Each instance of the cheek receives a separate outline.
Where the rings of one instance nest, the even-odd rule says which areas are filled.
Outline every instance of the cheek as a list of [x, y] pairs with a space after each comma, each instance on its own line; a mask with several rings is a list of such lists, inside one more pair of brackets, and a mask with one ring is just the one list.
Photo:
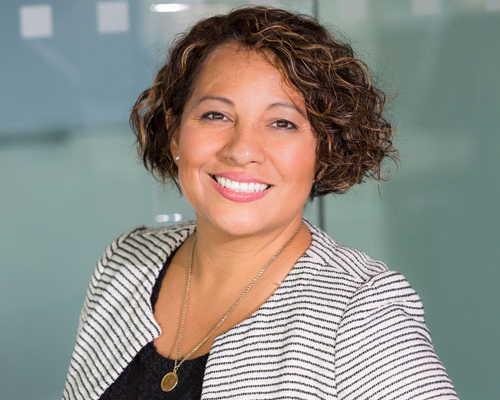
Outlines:
[[217, 145], [216, 141], [204, 136], [196, 128], [186, 128], [179, 134], [179, 153], [184, 167], [191, 168], [198, 166], [209, 160], [213, 155], [216, 150]]
[[312, 140], [305, 143], [298, 144], [292, 148], [284, 149], [283, 150], [280, 155], [280, 159], [281, 169], [283, 170], [287, 180], [294, 181], [301, 185], [312, 185], [314, 180], [316, 161], [316, 140]]

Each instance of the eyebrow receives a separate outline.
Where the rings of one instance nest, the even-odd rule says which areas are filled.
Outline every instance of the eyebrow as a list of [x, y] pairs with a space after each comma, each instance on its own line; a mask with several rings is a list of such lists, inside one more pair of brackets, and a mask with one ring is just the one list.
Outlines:
[[234, 103], [230, 100], [224, 97], [211, 95], [207, 95], [205, 96], [204, 96], [197, 101], [197, 104], [199, 104], [204, 101], [209, 100], [213, 100], [220, 101], [229, 105], [234, 106]]
[[302, 110], [294, 104], [293, 103], [283, 102], [275, 102], [277, 103], [273, 103], [266, 108], [269, 109], [270, 109], [274, 107], [284, 107], [294, 109], [302, 116], [307, 119], [307, 117], [304, 112], [303, 110]]
[[[305, 112], [295, 105], [295, 104], [287, 102], [276, 102], [271, 104], [266, 108], [269, 109], [276, 107], [283, 107], [290, 108], [296, 110], [299, 114], [305, 118], [307, 118]], [[197, 101], [197, 105], [204, 101], [209, 100], [213, 100], [220, 101], [224, 103], [234, 107], [236, 105], [229, 99], [224, 97], [211, 95], [206, 95], [201, 98]]]

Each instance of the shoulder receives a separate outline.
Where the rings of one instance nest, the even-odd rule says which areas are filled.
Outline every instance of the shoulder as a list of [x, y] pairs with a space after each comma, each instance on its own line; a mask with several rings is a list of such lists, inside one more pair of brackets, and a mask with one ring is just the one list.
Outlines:
[[155, 227], [143, 226], [135, 227], [121, 234], [107, 246], [101, 261], [106, 261], [112, 258], [119, 253], [129, 253], [138, 256], [142, 253], [154, 253], [158, 252], [163, 253], [167, 253], [167, 255], [181, 245], [194, 230], [196, 226], [194, 222], [187, 221], [182, 223], [174, 225], [162, 227]]
[[126, 241], [135, 240], [142, 238], [146, 239], [162, 241], [170, 245], [174, 245], [180, 242], [180, 243], [195, 230], [196, 226], [195, 221], [187, 221], [173, 225], [156, 227], [146, 226], [141, 226], [135, 227], [123, 233], [115, 239], [116, 244], [120, 244]]
[[312, 264], [316, 264], [315, 282], [328, 283], [328, 293], [338, 293], [336, 305], [339, 309], [335, 339], [335, 378], [338, 394], [344, 399], [383, 399], [390, 393], [392, 398], [411, 399], [458, 399], [445, 369], [434, 350], [430, 333], [425, 323], [423, 306], [420, 298], [402, 274], [389, 270], [383, 262], [374, 259], [362, 252], [339, 244], [318, 228], [310, 225], [313, 238], [310, 249]]
[[195, 224], [191, 222], [186, 222], [181, 224], [164, 227], [153, 227], [141, 226], [130, 229], [120, 235], [108, 244], [101, 257], [97, 262], [90, 280], [85, 301], [80, 318], [79, 329], [90, 311], [99, 303], [108, 301], [106, 296], [111, 297], [110, 302], [118, 303], [121, 298], [123, 304], [129, 302], [131, 297], [136, 296], [138, 292], [143, 293], [142, 298], [147, 299], [153, 285], [167, 258], [195, 229]]
[[363, 252], [359, 250], [341, 245], [321, 229], [308, 222], [307, 222], [312, 238], [311, 244], [306, 253], [317, 266], [319, 271], [328, 274], [342, 276], [356, 285], [363, 284], [367, 282], [376, 276], [385, 273], [389, 271], [386, 265], [381, 261], [374, 259]]
[[132, 284], [141, 285], [145, 282], [154, 282], [165, 262], [168, 258], [187, 238], [195, 230], [195, 225], [192, 221], [165, 227], [153, 227], [141, 226], [133, 228], [121, 234], [108, 245], [95, 267], [90, 284], [90, 289], [98, 287], [104, 288], [116, 283], [129, 286]]
[[344, 305], [343, 320], [348, 320], [352, 314], [359, 318], [362, 313], [369, 313], [374, 310], [388, 304], [402, 303], [412, 311], [413, 316], [423, 321], [423, 309], [420, 298], [403, 275], [398, 272], [388, 269], [384, 262], [375, 259], [361, 251], [341, 245], [320, 229], [308, 223], [312, 236], [311, 246], [308, 250], [310, 260], [315, 266], [316, 270], [313, 278], [330, 284], [332, 292], [341, 290], [345, 301]]

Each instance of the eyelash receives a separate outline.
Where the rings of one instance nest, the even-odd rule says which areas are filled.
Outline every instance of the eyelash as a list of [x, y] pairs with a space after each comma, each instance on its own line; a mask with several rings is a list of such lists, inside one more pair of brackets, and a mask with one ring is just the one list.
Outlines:
[[[202, 115], [202, 119], [205, 119], [213, 121], [220, 121], [227, 117], [224, 114], [217, 112], [210, 111]], [[275, 126], [275, 127], [279, 129], [290, 130], [297, 129], [297, 125], [289, 121], [284, 119], [281, 119], [276, 121], [271, 125], [274, 125], [280, 123], [284, 123], [288, 125], [285, 127], [281, 126], [283, 127]], [[217, 116], [217, 118], [213, 117]]]
[[297, 125], [287, 120], [281, 119], [283, 120], [278, 120], [273, 123], [273, 125], [279, 123], [284, 123], [288, 124], [288, 127], [281, 127], [275, 126], [277, 127], [275, 128], [288, 130], [297, 129]]
[[[202, 115], [202, 119], [207, 119], [213, 121], [219, 121], [224, 119], [222, 118], [227, 118], [226, 116], [221, 113], [210, 111], [212, 112], [208, 112]], [[214, 118], [214, 116], [223, 117], [221, 118]]]

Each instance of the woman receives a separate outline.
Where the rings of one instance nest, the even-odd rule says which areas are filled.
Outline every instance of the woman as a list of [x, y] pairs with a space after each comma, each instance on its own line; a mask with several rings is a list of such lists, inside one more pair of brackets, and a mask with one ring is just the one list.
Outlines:
[[314, 19], [264, 7], [247, 7], [199, 22], [175, 44], [151, 88], [142, 93], [132, 111], [131, 120], [145, 166], [162, 178], [174, 181], [195, 209], [197, 222], [162, 228], [137, 228], [112, 241], [96, 268], [82, 311], [77, 338], [64, 393], [64, 399], [258, 399], [457, 399], [454, 388], [433, 349], [424, 321], [421, 300], [401, 275], [387, 270], [384, 264], [358, 251], [342, 247], [322, 231], [302, 219], [307, 198], [332, 193], [341, 193], [370, 176], [380, 177], [382, 159], [397, 156], [391, 142], [392, 128], [382, 115], [385, 95], [371, 85], [369, 73], [364, 64], [355, 58], [350, 47], [335, 40]]

